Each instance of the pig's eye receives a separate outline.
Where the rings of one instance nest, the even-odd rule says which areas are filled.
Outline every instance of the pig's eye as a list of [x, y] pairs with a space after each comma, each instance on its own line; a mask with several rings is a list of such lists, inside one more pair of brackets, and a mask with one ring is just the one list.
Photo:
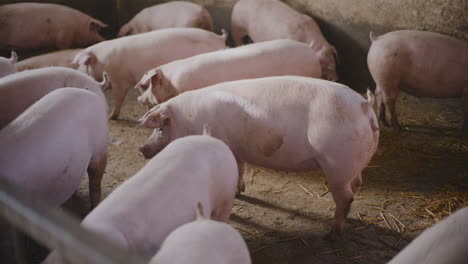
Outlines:
[[161, 127], [162, 128], [157, 128], [157, 130], [160, 134], [161, 133], [163, 132], [163, 128]]

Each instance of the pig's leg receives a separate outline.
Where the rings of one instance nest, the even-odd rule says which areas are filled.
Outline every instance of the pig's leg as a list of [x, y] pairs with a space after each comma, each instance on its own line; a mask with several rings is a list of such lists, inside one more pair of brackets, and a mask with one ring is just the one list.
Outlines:
[[245, 162], [241, 160], [236, 158], [238, 169], [238, 179], [237, 194], [241, 194], [240, 193], [245, 191], [245, 184], [243, 178]]
[[351, 184], [351, 186], [353, 194], [357, 194], [356, 193], [362, 184], [362, 178], [361, 174], [358, 174], [353, 180]]
[[91, 159], [87, 169], [89, 180], [89, 193], [91, 208], [92, 209], [96, 207], [99, 204], [101, 196], [101, 181], [106, 168], [107, 160], [107, 150], [102, 153], [97, 155], [94, 155]]
[[343, 232], [346, 218], [350, 210], [354, 197], [352, 189], [351, 184], [347, 184], [337, 185], [330, 185], [330, 189], [334, 200], [336, 205], [335, 213], [334, 218], [334, 223], [330, 235], [329, 233], [330, 238], [335, 239], [337, 235], [341, 235]]
[[386, 82], [381, 86], [381, 88], [383, 93], [384, 103], [388, 108], [390, 113], [390, 118], [391, 126], [398, 129], [400, 128], [397, 118], [396, 107], [396, 102], [399, 92], [399, 81], [397, 80], [391, 80]]
[[220, 206], [214, 210], [211, 216], [211, 219], [219, 221], [226, 222], [228, 221], [231, 213], [233, 204], [233, 200], [231, 199], [223, 201]]
[[111, 115], [108, 117], [113, 120], [117, 119], [120, 113], [121, 107], [124, 101], [129, 88], [131, 84], [126, 82], [117, 82], [111, 81], [111, 83], [116, 83], [116, 84], [113, 88], [113, 96], [114, 106]]
[[333, 142], [330, 146], [320, 150], [322, 153], [330, 153], [320, 158], [319, 162], [328, 180], [331, 193], [336, 205], [334, 217], [334, 222], [331, 230], [327, 237], [333, 240], [344, 231], [345, 221], [354, 199], [354, 192], [357, 191], [357, 187], [361, 184], [361, 170], [358, 169], [360, 162], [356, 158], [356, 153], [347, 151], [345, 149], [359, 149], [359, 147], [354, 144], [346, 144], [346, 142], [337, 140], [339, 142]]
[[462, 128], [464, 131], [468, 131], [468, 87], [465, 87], [463, 91], [462, 98], [462, 104], [464, 115], [462, 126]]
[[392, 127], [397, 128], [395, 129], [400, 129], [400, 126], [397, 118], [396, 109], [396, 97], [395, 99], [387, 100], [387, 104], [389, 108], [391, 119], [391, 123]]
[[382, 91], [378, 85], [377, 86], [375, 92], [377, 104], [377, 110], [379, 117], [380, 120], [384, 126], [389, 126], [389, 124], [386, 119], [386, 107], [384, 103], [384, 96]]

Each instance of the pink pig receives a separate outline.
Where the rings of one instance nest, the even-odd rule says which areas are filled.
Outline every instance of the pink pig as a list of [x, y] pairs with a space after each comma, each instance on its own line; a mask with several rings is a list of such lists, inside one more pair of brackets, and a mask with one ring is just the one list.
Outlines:
[[24, 60], [19, 61], [16, 65], [17, 70], [20, 71], [35, 69], [39, 68], [55, 66], [66, 67], [76, 69], [79, 67], [76, 65], [72, 64], [73, 59], [76, 54], [83, 49], [69, 49], [67, 50], [62, 50], [54, 52], [32, 57]]
[[21, 72], [0, 79], [0, 129], [5, 126], [16, 118], [30, 106], [45, 95], [54, 90], [65, 87], [74, 87], [89, 90], [98, 95], [101, 100], [106, 103], [102, 89], [109, 85], [109, 81], [106, 74], [102, 83], [98, 83], [93, 79], [85, 74], [75, 70], [61, 67], [49, 67], [39, 69]]
[[106, 105], [100, 97], [91, 92], [75, 88], [63, 88], [52, 92], [41, 98], [7, 126], [0, 130], [0, 176], [34, 194], [55, 206], [62, 204], [78, 189], [83, 174], [87, 169], [89, 180], [89, 191], [91, 207], [95, 207], [99, 203], [101, 188], [100, 183], [106, 166], [108, 129], [106, 114]]
[[307, 171], [322, 168], [327, 176], [331, 192], [336, 203], [335, 220], [331, 235], [341, 233], [355, 193], [362, 181], [361, 172], [367, 165], [377, 148], [379, 135], [378, 124], [373, 108], [374, 97], [369, 91], [367, 100], [346, 86], [336, 83], [318, 79], [294, 76], [284, 76], [226, 82], [205, 88], [184, 93], [154, 107], [143, 116], [141, 122], [147, 127], [156, 129], [140, 150], [146, 158], [150, 158], [156, 154], [170, 142], [184, 136], [201, 133], [203, 124], [211, 127], [213, 136], [218, 138], [227, 144], [234, 153], [240, 169], [239, 190], [243, 191], [242, 172], [243, 161], [274, 169], [288, 171]]
[[165, 28], [182, 27], [201, 28], [209, 31], [213, 31], [213, 22], [211, 16], [206, 8], [194, 3], [182, 1], [174, 1], [170, 2], [159, 4], [145, 8], [141, 11], [129, 22], [121, 27], [118, 36], [120, 37], [128, 35], [132, 35]]
[[105, 40], [98, 33], [99, 30], [107, 25], [75, 9], [65, 6], [56, 4], [34, 3], [15, 3], [0, 6], [0, 25], [2, 25], [2, 30], [0, 30], [0, 48], [19, 49], [38, 49], [55, 47], [59, 49], [67, 49], [74, 46], [81, 47]]
[[162, 264], [181, 263], [204, 264], [251, 264], [250, 255], [246, 244], [243, 238], [239, 232], [228, 224], [211, 220], [203, 215], [203, 208], [199, 202], [196, 213], [198, 218], [195, 221], [182, 225], [169, 234], [169, 235], [164, 241], [159, 251], [151, 260], [149, 264]]
[[242, 44], [244, 37], [249, 36], [253, 42], [261, 42], [276, 39], [291, 39], [310, 44], [317, 54], [320, 59], [320, 63], [322, 68], [322, 74], [326, 80], [335, 81], [338, 79], [336, 68], [337, 51], [333, 46], [329, 44], [322, 34], [319, 27], [312, 17], [298, 12], [279, 0], [239, 0], [233, 8], [231, 22], [231, 29], [232, 37], [237, 46]]
[[320, 78], [321, 74], [320, 64], [315, 52], [306, 44], [292, 40], [284, 39], [257, 43], [235, 48], [202, 54], [169, 63], [147, 72], [135, 87], [147, 90], [137, 100], [142, 104], [152, 106], [160, 102], [164, 102], [180, 93], [205, 87], [227, 81], [285, 75], [293, 75]]
[[376, 97], [379, 117], [383, 124], [389, 126], [386, 117], [386, 106], [390, 110], [391, 125], [399, 128], [395, 106], [400, 88], [415, 96], [444, 98], [453, 97], [462, 97], [464, 109], [464, 128], [468, 130], [468, 42], [435, 33], [413, 30], [402, 30], [388, 33], [374, 38], [371, 32], [370, 36], [372, 43], [368, 53], [367, 61], [371, 75], [376, 83]]
[[172, 61], [185, 58], [202, 53], [213, 51], [225, 48], [226, 33], [220, 36], [205, 30], [193, 28], [169, 28], [120, 38], [103, 42], [90, 47], [77, 54], [74, 59], [74, 63], [79, 64], [79, 69], [89, 74], [97, 79], [101, 78], [103, 71], [108, 72], [112, 85], [114, 101], [114, 106], [110, 118], [115, 119], [118, 117], [123, 102], [129, 88], [137, 83], [146, 71]]
[[17, 60], [18, 58], [16, 53], [12, 51], [11, 53], [11, 57], [9, 59], [0, 57], [0, 78], [14, 73], [17, 71], [15, 66], [17, 65]]
[[[205, 205], [204, 214], [209, 216], [218, 221], [227, 221], [230, 215], [237, 185], [238, 173], [234, 156], [227, 146], [219, 140], [208, 136], [191, 136], [177, 140], [170, 144], [139, 171], [115, 190], [95, 209], [84, 219], [81, 225], [88, 230], [93, 231], [119, 246], [139, 255], [149, 258], [156, 254], [164, 240], [174, 229], [195, 219], [194, 208], [199, 200]], [[53, 251], [42, 264], [64, 263], [57, 250]]]

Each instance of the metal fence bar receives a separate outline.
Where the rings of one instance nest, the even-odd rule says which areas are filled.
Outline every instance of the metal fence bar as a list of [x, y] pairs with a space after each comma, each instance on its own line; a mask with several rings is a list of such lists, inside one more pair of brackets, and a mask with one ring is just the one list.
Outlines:
[[82, 228], [77, 219], [56, 208], [52, 207], [15, 186], [6, 182], [0, 176], [0, 217], [3, 217], [18, 228], [46, 246], [50, 249], [56, 249], [60, 251], [61, 255], [71, 263], [76, 264], [80, 264], [84, 263], [91, 264], [146, 264], [148, 261], [116, 246], [103, 239], [96, 234]]

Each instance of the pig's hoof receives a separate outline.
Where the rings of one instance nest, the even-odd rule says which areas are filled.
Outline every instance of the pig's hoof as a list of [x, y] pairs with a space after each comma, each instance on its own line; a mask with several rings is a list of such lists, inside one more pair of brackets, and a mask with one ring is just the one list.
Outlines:
[[242, 181], [237, 187], [237, 193], [239, 194], [245, 191], [245, 183]]
[[333, 228], [331, 231], [324, 236], [324, 240], [332, 242], [336, 241], [341, 235], [342, 234], [337, 233], [335, 229]]
[[116, 120], [118, 117], [118, 115], [115, 115], [113, 114], [108, 117], [110, 121], [111, 120]]

